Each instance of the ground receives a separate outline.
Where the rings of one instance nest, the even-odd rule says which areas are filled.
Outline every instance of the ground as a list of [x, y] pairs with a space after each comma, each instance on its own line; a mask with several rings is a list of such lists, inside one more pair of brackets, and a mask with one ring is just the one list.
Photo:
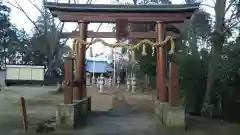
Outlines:
[[49, 119], [55, 115], [56, 105], [63, 99], [57, 95], [53, 95], [48, 92], [57, 89], [54, 87], [39, 87], [41, 86], [33, 87], [15, 86], [13, 87], [9, 87], [0, 92], [0, 135], [4, 134], [8, 134], [13, 135], [18, 132], [22, 131], [23, 127], [22, 125], [22, 121], [20, 103], [20, 97], [22, 96], [24, 97], [26, 101], [27, 113], [27, 117], [29, 124], [29, 128], [30, 128], [34, 126], [41, 121], [45, 119]]
[[[54, 94], [52, 93], [57, 87], [25, 86], [14, 86], [6, 88], [0, 92], [0, 135], [14, 135], [18, 134], [25, 135], [32, 135], [36, 134], [41, 135], [108, 135], [146, 135], [144, 134], [153, 135], [193, 135], [240, 135], [240, 126], [236, 124], [231, 124], [226, 122], [222, 122], [218, 120], [209, 120], [201, 118], [192, 118], [188, 119], [188, 123], [189, 127], [187, 131], [183, 132], [177, 129], [168, 130], [161, 125], [157, 125], [156, 118], [153, 113], [153, 94], [147, 93], [138, 93], [132, 94], [128, 92], [125, 92], [125, 97], [128, 103], [132, 106], [134, 111], [130, 114], [118, 115], [111, 115], [107, 112], [112, 106], [112, 96], [113, 98], [112, 90], [108, 90], [106, 94], [99, 94], [95, 88], [89, 87], [88, 90], [88, 95], [92, 95], [92, 108], [93, 112], [87, 124], [81, 128], [72, 131], [66, 130], [58, 130], [53, 132], [41, 133], [36, 133], [36, 125], [48, 119], [55, 117], [56, 109], [56, 105], [62, 102], [63, 98], [63, 94]], [[25, 96], [27, 107], [27, 113], [29, 125], [29, 130], [26, 134], [23, 131], [21, 112], [19, 101], [21, 96]]]

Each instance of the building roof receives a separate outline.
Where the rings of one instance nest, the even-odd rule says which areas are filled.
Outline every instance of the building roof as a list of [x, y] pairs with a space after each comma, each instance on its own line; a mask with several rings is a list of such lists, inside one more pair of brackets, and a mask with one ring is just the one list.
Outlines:
[[123, 5], [103, 4], [77, 4], [63, 3], [47, 2], [43, 5], [45, 5], [45, 7], [50, 9], [51, 10], [55, 10], [67, 12], [102, 12], [121, 13], [166, 13], [174, 13], [189, 12], [193, 12], [199, 8], [200, 3], [188, 4], [171, 4], [151, 5]]
[[86, 71], [89, 72], [101, 73], [112, 72], [113, 70], [110, 66], [106, 61], [94, 61], [96, 62], [89, 60], [87, 60], [86, 63], [85, 68], [86, 66]]

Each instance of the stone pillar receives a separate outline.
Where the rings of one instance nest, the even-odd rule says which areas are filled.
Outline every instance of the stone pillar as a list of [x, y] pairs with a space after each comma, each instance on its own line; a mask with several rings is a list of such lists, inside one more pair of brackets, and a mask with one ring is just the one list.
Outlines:
[[64, 75], [64, 104], [72, 104], [73, 98], [73, 86], [72, 88], [73, 80], [73, 58], [71, 57], [66, 57], [65, 59], [64, 68], [64, 72], [65, 70]]
[[100, 86], [100, 77], [98, 75], [97, 79], [96, 83], [97, 82], [96, 88], [97, 86], [98, 90]]
[[99, 83], [99, 90], [100, 88], [99, 92], [102, 93], [103, 92], [104, 82], [104, 78], [102, 73], [100, 77], [99, 80], [100, 78]]
[[112, 88], [112, 77], [110, 76], [108, 80], [108, 84], [109, 88]]
[[135, 93], [136, 91], [136, 79], [135, 74], [133, 74], [131, 79], [131, 83], [132, 91], [131, 92]]
[[127, 83], [126, 81], [127, 87], [127, 91], [130, 92], [131, 90], [131, 79], [129, 75], [127, 78]]
[[[79, 44], [78, 47], [76, 61], [75, 79], [74, 99], [77, 100], [81, 100], [82, 98], [86, 96], [86, 84], [85, 67], [85, 56], [86, 46], [81, 44]], [[87, 36], [87, 29], [88, 23], [84, 22], [80, 22], [79, 25], [80, 36], [79, 37], [80, 40], [86, 40]]]
[[150, 84], [150, 76], [148, 74], [147, 83], [149, 87]]
[[148, 75], [149, 74], [145, 73], [144, 80], [144, 88], [148, 88]]
[[117, 88], [120, 88], [120, 77], [118, 75], [117, 80]]
[[[158, 76], [157, 74], [158, 88], [158, 94], [157, 96], [159, 100], [163, 102], [167, 102], [167, 97], [166, 93], [167, 95], [166, 88], [166, 79], [165, 75], [166, 69], [164, 68], [166, 68], [165, 64], [166, 64], [165, 60], [166, 62], [165, 55], [166, 55], [165, 50], [163, 47], [158, 47], [157, 50], [158, 50], [157, 53], [158, 53], [157, 58], [158, 56], [157, 62], [158, 60], [157, 64], [158, 64], [157, 68], [157, 72]], [[160, 22], [157, 22], [156, 28], [157, 34], [157, 41], [160, 42], [164, 40], [164, 24]]]
[[91, 47], [90, 45], [89, 50], [90, 55], [88, 55], [92, 58], [93, 57], [93, 53], [92, 46]]
[[86, 77], [86, 84], [87, 86], [91, 85], [91, 78], [89, 74], [87, 74]]
[[108, 78], [104, 77], [104, 86], [108, 86]]
[[94, 75], [92, 77], [92, 85], [93, 87], [96, 83], [96, 79]]

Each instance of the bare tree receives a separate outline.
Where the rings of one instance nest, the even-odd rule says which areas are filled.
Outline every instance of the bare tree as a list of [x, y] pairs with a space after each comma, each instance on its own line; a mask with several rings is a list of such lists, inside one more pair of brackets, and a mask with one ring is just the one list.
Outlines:
[[215, 18], [214, 26], [214, 30], [212, 34], [211, 40], [212, 44], [211, 51], [211, 57], [209, 62], [208, 73], [206, 91], [203, 104], [203, 109], [207, 111], [210, 111], [207, 109], [211, 104], [211, 99], [212, 87], [216, 79], [216, 69], [218, 68], [221, 58], [222, 49], [224, 44], [225, 42], [226, 44], [227, 37], [231, 34], [231, 30], [236, 27], [239, 23], [239, 18], [237, 8], [236, 9], [237, 1], [235, 0], [228, 0], [230, 1], [224, 0], [217, 0], [213, 2], [215, 3], [214, 7], [215, 15], [214, 20]]
[[[49, 14], [47, 10], [44, 7], [44, 2], [46, 2], [46, 0], [43, 0], [43, 5], [38, 5], [35, 0], [28, 0], [28, 2], [38, 10], [40, 14], [43, 18], [44, 22], [44, 41], [48, 57], [48, 68], [51, 70], [55, 63], [61, 59], [59, 53], [59, 48], [63, 46], [68, 40], [69, 39], [64, 40], [61, 44], [60, 42], [61, 34], [64, 28], [65, 24], [66, 23], [59, 22], [57, 25], [53, 17], [49, 18]], [[36, 21], [31, 18], [25, 10], [20, 4], [18, 0], [12, 0], [11, 2], [8, 0], [4, 1], [4, 2], [21, 11], [33, 25], [35, 30], [37, 30], [41, 31], [43, 29], [38, 26]], [[52, 23], [50, 30], [51, 28], [51, 33], [47, 32], [49, 28], [47, 23], [48, 23], [50, 19], [51, 25]], [[71, 3], [71, 2], [75, 3], [80, 2], [77, 0], [69, 0], [66, 2]], [[87, 3], [90, 4], [94, 1], [91, 0], [88, 0]], [[57, 0], [53, 1], [57, 3], [60, 0]], [[99, 29], [101, 26], [100, 24]]]

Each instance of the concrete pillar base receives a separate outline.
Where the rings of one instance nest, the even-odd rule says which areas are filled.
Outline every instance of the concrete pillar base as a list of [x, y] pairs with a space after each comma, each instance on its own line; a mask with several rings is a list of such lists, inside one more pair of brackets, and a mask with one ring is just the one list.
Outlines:
[[161, 123], [161, 124], [165, 124], [163, 122], [163, 114], [164, 110], [167, 110], [164, 108], [168, 108], [169, 104], [166, 102], [162, 102], [158, 100], [155, 100], [155, 112], [158, 119]]
[[85, 124], [87, 116], [90, 113], [91, 109], [91, 97], [87, 97], [81, 100], [75, 100], [74, 99], [73, 104], [61, 104], [57, 106], [56, 119], [56, 128], [63, 129], [72, 129], [77, 127], [83, 124]]
[[180, 106], [171, 106], [169, 103], [165, 102], [161, 102], [157, 100], [155, 102], [155, 112], [159, 121], [159, 122], [167, 127], [172, 128], [178, 128], [185, 129], [186, 124], [185, 121], [185, 108], [184, 108]]

